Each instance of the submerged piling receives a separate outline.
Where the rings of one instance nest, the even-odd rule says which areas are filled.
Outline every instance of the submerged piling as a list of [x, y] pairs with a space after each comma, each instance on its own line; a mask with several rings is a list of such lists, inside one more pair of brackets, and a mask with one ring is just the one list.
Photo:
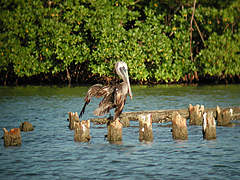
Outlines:
[[189, 125], [202, 125], [203, 121], [203, 117], [204, 107], [202, 104], [201, 106], [198, 104], [194, 106], [191, 104], [189, 104], [189, 109], [188, 107], [190, 120], [189, 123]]
[[122, 128], [123, 126], [119, 120], [119, 118], [118, 118], [115, 120], [114, 121], [109, 119], [108, 124], [107, 122], [107, 127], [108, 131], [107, 138], [108, 141], [113, 143], [117, 142], [121, 142], [122, 140]]
[[26, 122], [21, 123], [19, 129], [20, 127], [20, 130], [25, 132], [29, 131], [33, 131], [34, 129], [33, 125], [29, 122], [28, 121], [24, 121]]
[[216, 124], [215, 120], [213, 116], [213, 112], [209, 112], [207, 113], [205, 112], [203, 116], [203, 122], [202, 129], [203, 137], [204, 139], [209, 140], [216, 139]]
[[152, 115], [150, 114], [146, 114], [148, 115], [140, 115], [138, 116], [139, 122], [139, 140], [140, 142], [145, 141], [152, 142], [153, 140], [152, 122]]
[[188, 138], [188, 132], [187, 127], [186, 118], [182, 117], [177, 111], [173, 113], [172, 120], [172, 138], [178, 140], [187, 140]]
[[3, 128], [4, 133], [3, 137], [4, 141], [4, 146], [17, 146], [21, 145], [21, 136], [20, 129], [18, 128], [14, 128], [9, 131], [5, 128]]
[[81, 122], [77, 122], [75, 123], [74, 136], [74, 141], [79, 142], [86, 142], [90, 141], [90, 120], [82, 120]]

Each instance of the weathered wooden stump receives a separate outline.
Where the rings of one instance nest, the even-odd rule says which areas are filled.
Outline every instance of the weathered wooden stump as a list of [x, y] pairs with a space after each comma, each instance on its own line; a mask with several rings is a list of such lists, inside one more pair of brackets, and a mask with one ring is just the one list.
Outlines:
[[79, 117], [77, 112], [73, 113], [74, 112], [68, 112], [69, 116], [69, 126], [70, 130], [74, 130], [76, 126], [77, 125], [75, 124], [80, 122]]
[[178, 140], [187, 140], [188, 138], [188, 132], [187, 127], [186, 118], [182, 117], [176, 110], [173, 114], [172, 119], [172, 138]]
[[79, 142], [89, 142], [91, 138], [90, 135], [90, 120], [82, 120], [81, 122], [77, 122], [75, 123], [74, 136], [74, 141]]
[[146, 114], [148, 115], [140, 115], [138, 116], [139, 122], [139, 141], [142, 142], [142, 141], [151, 142], [153, 141], [153, 137], [152, 124], [152, 115], [150, 114]]
[[201, 106], [198, 104], [194, 106], [191, 104], [189, 104], [189, 109], [188, 107], [190, 120], [189, 123], [189, 125], [202, 125], [203, 121], [203, 117], [204, 107], [202, 104]]
[[109, 142], [113, 142], [113, 143], [122, 141], [122, 128], [123, 126], [119, 120], [119, 118], [117, 118], [117, 119], [113, 121], [109, 119], [108, 123], [107, 124], [108, 133], [107, 135], [107, 139]]
[[3, 137], [4, 141], [4, 146], [16, 146], [21, 145], [21, 136], [20, 129], [18, 128], [14, 128], [9, 131], [5, 128], [3, 128], [4, 133]]
[[22, 123], [21, 122], [19, 129], [20, 127], [20, 130], [25, 132], [29, 131], [33, 131], [34, 129], [31, 123], [26, 121]]
[[203, 137], [204, 139], [209, 140], [216, 139], [216, 124], [215, 120], [213, 116], [213, 112], [209, 112], [207, 113], [205, 112], [203, 116], [203, 122], [202, 129]]
[[230, 122], [232, 114], [233, 113], [231, 109], [229, 111], [228, 109], [222, 110], [221, 109], [218, 105], [216, 108], [216, 115], [217, 125], [220, 126], [226, 126], [230, 125]]

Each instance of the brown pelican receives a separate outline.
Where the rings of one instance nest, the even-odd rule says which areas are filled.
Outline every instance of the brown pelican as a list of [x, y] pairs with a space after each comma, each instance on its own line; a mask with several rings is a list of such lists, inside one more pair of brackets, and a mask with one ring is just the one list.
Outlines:
[[102, 101], [100, 102], [99, 107], [93, 113], [97, 116], [101, 116], [107, 113], [112, 109], [115, 108], [115, 112], [113, 120], [116, 120], [120, 115], [121, 114], [124, 107], [126, 100], [128, 92], [130, 97], [132, 100], [132, 95], [128, 74], [128, 68], [126, 63], [121, 61], [120, 61], [115, 64], [115, 68], [116, 72], [123, 80], [124, 81], [119, 84], [115, 85], [104, 86], [100, 84], [96, 84], [90, 87], [85, 97], [85, 103], [80, 113], [80, 117], [84, 114], [86, 105], [90, 103], [92, 97], [94, 97], [98, 98], [103, 97]]

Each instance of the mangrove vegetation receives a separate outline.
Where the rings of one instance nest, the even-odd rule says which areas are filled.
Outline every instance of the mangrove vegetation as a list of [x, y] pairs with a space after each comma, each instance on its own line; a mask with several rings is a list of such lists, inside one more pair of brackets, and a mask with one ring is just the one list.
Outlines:
[[0, 10], [0, 85], [27, 83], [88, 83], [112, 80], [115, 76], [113, 71], [116, 61], [125, 61], [128, 65], [131, 82], [136, 84], [181, 83], [212, 81], [240, 82], [240, 0], [214, 0], [210, 1], [204, 0], [118, 0], [39, 0], [2, 0]]

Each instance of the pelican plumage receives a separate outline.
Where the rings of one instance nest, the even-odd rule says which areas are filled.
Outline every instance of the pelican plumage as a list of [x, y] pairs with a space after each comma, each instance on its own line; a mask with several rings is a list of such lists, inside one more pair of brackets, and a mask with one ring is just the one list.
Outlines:
[[101, 116], [107, 113], [112, 109], [115, 108], [115, 111], [113, 120], [116, 120], [120, 115], [121, 114], [125, 104], [127, 97], [128, 93], [130, 97], [132, 100], [132, 94], [128, 73], [128, 68], [126, 63], [122, 61], [120, 61], [115, 64], [115, 68], [116, 72], [123, 81], [119, 84], [113, 85], [104, 86], [100, 84], [96, 84], [90, 87], [85, 97], [85, 103], [80, 113], [80, 117], [84, 114], [86, 106], [90, 103], [92, 97], [94, 97], [98, 98], [103, 97], [102, 101], [99, 103], [99, 107], [93, 113], [97, 116]]

